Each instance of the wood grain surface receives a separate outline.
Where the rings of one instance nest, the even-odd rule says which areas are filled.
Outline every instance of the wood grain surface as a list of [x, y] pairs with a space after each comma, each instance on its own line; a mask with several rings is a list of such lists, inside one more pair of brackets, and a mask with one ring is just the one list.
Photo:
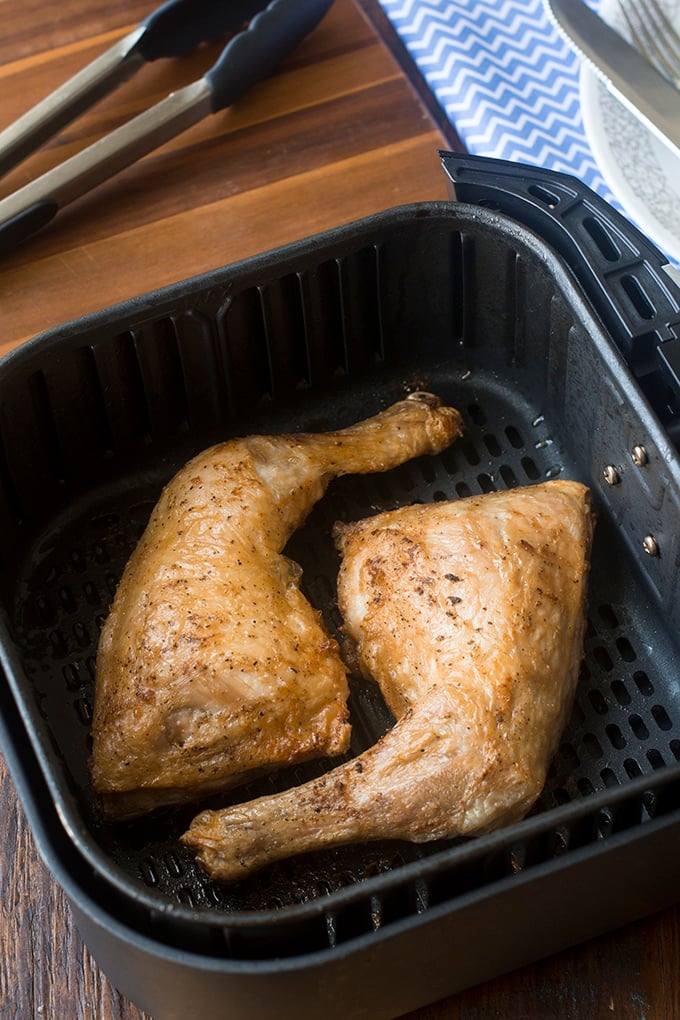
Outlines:
[[[374, 0], [337, 0], [325, 20], [284, 64], [231, 109], [198, 125], [70, 206], [41, 235], [0, 260], [1, 354], [57, 324], [232, 261], [405, 202], [447, 197], [436, 150], [456, 143], [418, 80], [408, 81], [408, 64]], [[0, 850], [0, 1017], [4, 1020], [141, 1020], [145, 1015], [111, 986], [82, 943], [61, 890], [40, 859], [4, 762], [0, 759], [0, 828], [5, 835]], [[410, 1014], [411, 1020], [523, 1020], [527, 1018], [674, 1020], [680, 1016], [680, 912], [671, 910]], [[0, 40], [0, 129], [119, 37], [149, 11], [146, 0], [59, 0], [3, 0]], [[65, 130], [2, 181], [2, 195], [13, 190], [200, 74], [219, 54], [219, 46], [208, 46], [188, 59], [153, 64]]]

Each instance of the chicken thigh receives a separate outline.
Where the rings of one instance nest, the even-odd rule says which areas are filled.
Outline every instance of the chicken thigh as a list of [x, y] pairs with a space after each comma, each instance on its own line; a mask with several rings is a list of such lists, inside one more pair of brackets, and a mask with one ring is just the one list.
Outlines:
[[360, 670], [376, 679], [398, 721], [381, 740], [354, 759], [301, 786], [227, 809], [200, 813], [183, 838], [210, 874], [221, 880], [234, 880], [275, 859], [328, 845], [395, 837], [418, 842], [481, 833], [522, 818], [542, 790], [550, 758], [569, 715], [582, 657], [587, 575], [592, 529], [588, 490], [578, 483], [561, 480], [462, 500], [401, 508], [352, 525], [336, 525], [336, 540], [343, 557], [338, 581], [339, 603]]
[[441, 451], [462, 431], [460, 415], [431, 394], [415, 393], [372, 418], [345, 429], [328, 433], [246, 437], [219, 444], [195, 457], [168, 483], [124, 572], [101, 635], [96, 668], [91, 776], [105, 810], [114, 817], [131, 817], [161, 805], [181, 802], [240, 783], [263, 771], [348, 749], [347, 674], [335, 642], [299, 589], [300, 568], [280, 552], [336, 475], [386, 470], [416, 455]]

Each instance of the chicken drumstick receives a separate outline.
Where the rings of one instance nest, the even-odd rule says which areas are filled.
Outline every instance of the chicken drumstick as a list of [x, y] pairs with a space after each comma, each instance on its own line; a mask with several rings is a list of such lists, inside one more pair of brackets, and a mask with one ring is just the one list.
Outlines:
[[343, 556], [337, 590], [347, 633], [355, 643], [358, 666], [378, 681], [398, 722], [376, 745], [321, 777], [293, 789], [226, 809], [200, 813], [183, 838], [210, 874], [221, 880], [234, 880], [271, 861], [323, 846], [388, 837], [419, 841], [481, 833], [523, 817], [541, 791], [550, 759], [569, 715], [582, 657], [587, 568], [593, 529], [587, 488], [572, 481], [553, 482], [456, 501], [400, 508], [350, 526], [337, 525], [337, 542]]
[[102, 632], [97, 657], [91, 769], [93, 785], [107, 811], [114, 817], [131, 817], [157, 806], [180, 802], [242, 782], [263, 771], [346, 750], [349, 740], [346, 672], [334, 640], [324, 630], [321, 619], [299, 590], [300, 568], [280, 552], [336, 475], [387, 470], [414, 456], [441, 451], [462, 431], [460, 414], [429, 393], [414, 393], [372, 418], [345, 429], [328, 433], [246, 437], [219, 444], [195, 457], [168, 483], [124, 572]]

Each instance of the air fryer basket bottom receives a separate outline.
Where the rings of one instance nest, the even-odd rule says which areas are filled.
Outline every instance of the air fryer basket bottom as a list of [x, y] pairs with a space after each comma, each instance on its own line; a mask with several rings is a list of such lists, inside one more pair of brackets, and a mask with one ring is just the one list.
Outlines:
[[[163, 484], [192, 453], [231, 434], [324, 429], [354, 422], [416, 388], [429, 388], [463, 411], [466, 435], [438, 457], [418, 459], [388, 474], [336, 480], [286, 551], [303, 566], [304, 589], [335, 632], [340, 624], [335, 599], [336, 556], [330, 536], [333, 523], [416, 501], [452, 499], [555, 477], [574, 477], [591, 485], [599, 518], [594, 546], [586, 654], [574, 710], [534, 815], [546, 822], [546, 860], [564, 851], [550, 824], [555, 810], [661, 774], [680, 760], [676, 637], [669, 614], [668, 555], [649, 565], [632, 551], [652, 525], [659, 536], [673, 533], [675, 492], [655, 422], [611, 371], [617, 360], [557, 261], [534, 238], [490, 213], [436, 206], [387, 216], [319, 242], [188, 283], [141, 306], [112, 312], [30, 346], [6, 370], [7, 421], [14, 411], [35, 445], [32, 473], [21, 468], [25, 453], [3, 428], [3, 513], [17, 541], [5, 556], [4, 589], [10, 631], [6, 643], [14, 690], [53, 796], [83, 857], [110, 886], [152, 913], [169, 908], [163, 937], [182, 944], [181, 924], [238, 926], [243, 915], [258, 914], [243, 943], [234, 938], [220, 952], [251, 957], [291, 951], [270, 931], [290, 910], [332, 904], [334, 896], [361, 888], [370, 900], [371, 881], [414, 869], [435, 855], [482, 860], [487, 843], [414, 845], [388, 842], [326, 851], [279, 863], [242, 882], [222, 886], [209, 880], [177, 840], [195, 811], [183, 808], [117, 826], [102, 820], [90, 790], [87, 765], [97, 634], [125, 562]], [[373, 742], [391, 721], [374, 686], [352, 679], [353, 755]], [[210, 803], [224, 803], [281, 789], [333, 765], [325, 760], [259, 781]], [[631, 437], [646, 444], [650, 461], [644, 477], [625, 460]], [[613, 459], [621, 467], [623, 485], [610, 491], [602, 480], [602, 467]], [[366, 923], [374, 929], [387, 923], [389, 909], [375, 901]], [[484, 868], [475, 864], [461, 888], [473, 888]], [[427, 909], [428, 895], [414, 891], [412, 910]], [[339, 940], [325, 914], [325, 944]], [[510, 853], [510, 870], [522, 871], [523, 861]], [[662, 484], [668, 496], [660, 514], [657, 495]]]
[[[116, 865], [160, 894], [185, 905], [230, 910], [271, 909], [310, 899], [428, 854], [435, 847], [388, 844], [322, 852], [271, 867], [265, 873], [226, 887], [211, 882], [177, 840], [197, 809], [189, 807], [124, 824], [107, 824], [100, 816], [90, 790], [87, 767], [98, 621], [103, 619], [126, 560], [144, 526], [164, 478], [143, 477], [96, 493], [96, 499], [38, 543], [36, 556], [27, 561], [17, 589], [24, 594], [15, 611], [29, 675], [34, 678], [36, 696], [76, 789], [81, 809], [100, 846]], [[333, 632], [340, 626], [335, 597], [336, 556], [330, 535], [335, 520], [355, 520], [389, 507], [461, 497], [555, 477], [580, 477], [579, 465], [559, 441], [559, 430], [539, 407], [514, 392], [511, 405], [493, 376], [462, 370], [452, 379], [435, 372], [419, 380], [464, 412], [466, 436], [438, 458], [421, 458], [385, 475], [338, 479], [286, 551], [303, 566], [304, 589]], [[665, 659], [663, 647], [652, 652], [641, 628], [639, 594], [625, 605], [620, 599], [637, 588], [615, 531], [599, 522], [592, 569], [587, 653], [572, 720], [551, 768], [548, 783], [534, 811], [545, 810], [653, 770], [680, 758], [680, 740], [668, 736], [677, 731], [677, 698], [659, 701], [659, 655]], [[353, 726], [352, 756], [374, 742], [390, 723], [389, 714], [376, 687], [353, 676], [351, 706]], [[323, 760], [251, 784], [211, 803], [226, 803], [272, 792], [311, 777], [335, 763]], [[374, 410], [399, 396], [400, 382], [385, 377], [356, 403]], [[284, 419], [276, 424], [282, 431], [298, 425]], [[335, 417], [332, 403], [326, 404], [329, 421]]]

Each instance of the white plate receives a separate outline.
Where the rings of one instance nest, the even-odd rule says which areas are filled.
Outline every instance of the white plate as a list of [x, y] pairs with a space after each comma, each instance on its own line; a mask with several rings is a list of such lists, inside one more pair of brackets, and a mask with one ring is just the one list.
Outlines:
[[[585, 130], [595, 158], [608, 184], [628, 215], [645, 234], [674, 261], [680, 261], [680, 160], [650, 132], [618, 101], [612, 96], [588, 64], [583, 62], [580, 79], [581, 102]], [[602, 0], [599, 11], [601, 17], [624, 35], [629, 35], [617, 0]], [[661, 0], [661, 5], [674, 23], [680, 25], [680, 0]]]

